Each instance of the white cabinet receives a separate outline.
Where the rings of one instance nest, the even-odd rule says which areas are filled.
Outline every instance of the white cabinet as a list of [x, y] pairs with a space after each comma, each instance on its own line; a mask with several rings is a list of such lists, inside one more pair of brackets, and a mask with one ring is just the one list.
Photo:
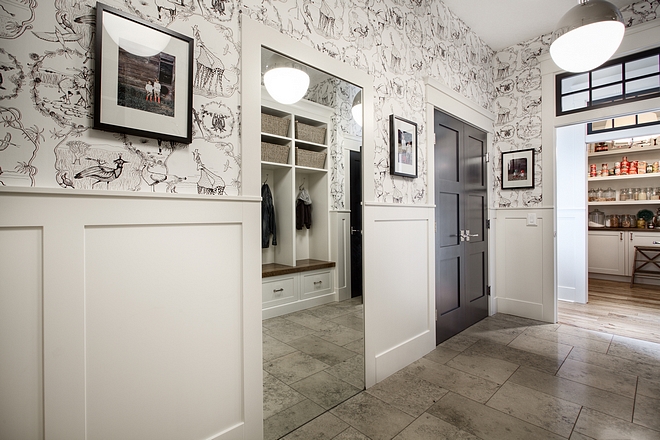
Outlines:
[[327, 268], [318, 270], [298, 272], [291, 274], [263, 278], [262, 285], [262, 297], [263, 301], [262, 318], [266, 319], [302, 310], [338, 300], [333, 283], [335, 268]]
[[590, 273], [597, 273], [622, 276], [627, 275], [628, 249], [627, 243], [624, 239], [624, 235], [628, 234], [628, 232], [602, 230], [604, 231], [589, 231], [588, 238], [588, 269]]
[[624, 276], [631, 276], [635, 250], [635, 246], [655, 246], [660, 247], [660, 231], [639, 229], [641, 230], [625, 230], [621, 231], [613, 230], [589, 230], [589, 245], [588, 264], [590, 273]]

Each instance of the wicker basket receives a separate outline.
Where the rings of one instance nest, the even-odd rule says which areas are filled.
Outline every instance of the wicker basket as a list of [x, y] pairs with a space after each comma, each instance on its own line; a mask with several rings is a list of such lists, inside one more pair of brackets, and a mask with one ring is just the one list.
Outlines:
[[319, 168], [323, 169], [325, 164], [326, 152], [318, 152], [297, 148], [296, 149], [296, 165], [301, 166], [315, 168]]
[[325, 144], [326, 128], [325, 126], [313, 126], [301, 123], [299, 121], [295, 121], [296, 135], [296, 139], [303, 141], [315, 143], [320, 144]]
[[290, 123], [289, 118], [285, 118], [271, 115], [270, 114], [262, 113], [261, 116], [261, 130], [263, 133], [267, 133], [280, 136], [287, 137], [289, 133], [289, 129]]
[[286, 145], [280, 145], [263, 142], [261, 144], [261, 160], [265, 162], [270, 162], [287, 164], [290, 148], [290, 146]]

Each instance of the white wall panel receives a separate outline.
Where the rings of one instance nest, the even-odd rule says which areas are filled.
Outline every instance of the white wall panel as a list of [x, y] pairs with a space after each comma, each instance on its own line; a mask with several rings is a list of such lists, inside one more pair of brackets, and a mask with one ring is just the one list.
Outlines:
[[[242, 362], [241, 340], [232, 336], [241, 334], [241, 226], [227, 225], [91, 227], [85, 230], [85, 285], [86, 403], [87, 439], [115, 438], [208, 439], [241, 422], [242, 394], [241, 386]], [[128, 253], [122, 243], [131, 243], [132, 251]]]
[[42, 245], [43, 234], [41, 228], [0, 228], [0, 439], [13, 439], [30, 440], [43, 438], [43, 382], [42, 359], [43, 346], [42, 333]]
[[366, 284], [371, 287], [365, 295], [366, 349], [367, 387], [371, 378], [380, 381], [434, 349], [435, 322], [431, 312], [433, 303], [432, 274], [432, 208], [366, 206], [365, 211], [365, 226], [369, 225], [369, 234], [365, 235], [365, 248], [364, 257]]
[[[542, 209], [508, 210], [498, 210], [496, 246], [497, 271], [496, 282], [496, 298], [498, 312], [506, 313], [551, 322], [556, 320], [556, 304], [554, 298], [554, 246], [553, 209]], [[528, 214], [536, 215], [536, 225], [528, 225]]]

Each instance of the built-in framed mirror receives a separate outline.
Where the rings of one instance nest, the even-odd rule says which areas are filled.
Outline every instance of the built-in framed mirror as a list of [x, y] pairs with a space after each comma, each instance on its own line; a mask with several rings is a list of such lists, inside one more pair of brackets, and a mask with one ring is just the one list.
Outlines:
[[[368, 301], [363, 292], [361, 255], [351, 255], [357, 244], [362, 245], [361, 214], [365, 163], [373, 163], [373, 151], [363, 146], [372, 145], [372, 82], [368, 75], [256, 22], [243, 18], [242, 124], [244, 169], [244, 195], [260, 195], [274, 210], [262, 215], [262, 223], [267, 230], [262, 237], [262, 264], [264, 403], [263, 413], [265, 434], [279, 436], [287, 433], [269, 431], [276, 428], [278, 415], [303, 405], [312, 418], [358, 393], [374, 382], [369, 366], [364, 324]], [[301, 100], [292, 103], [265, 88], [262, 75], [273, 66], [291, 65], [309, 75], [309, 85]], [[356, 104], [363, 104], [356, 114], [364, 119], [358, 124], [351, 111]], [[311, 201], [311, 225], [305, 214]], [[276, 219], [274, 235], [270, 221], [272, 215]]]

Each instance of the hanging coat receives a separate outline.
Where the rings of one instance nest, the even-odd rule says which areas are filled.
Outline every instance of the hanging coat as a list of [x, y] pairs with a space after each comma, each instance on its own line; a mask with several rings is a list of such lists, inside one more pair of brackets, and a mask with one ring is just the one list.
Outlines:
[[262, 184], [261, 193], [262, 200], [261, 204], [262, 220], [262, 248], [268, 248], [269, 246], [270, 237], [272, 234], [272, 242], [273, 246], [277, 245], [276, 232], [276, 225], [273, 198], [269, 186], [266, 184]]
[[302, 230], [303, 226], [310, 230], [312, 223], [312, 202], [309, 194], [306, 189], [302, 189], [299, 193], [296, 204], [296, 230]]

